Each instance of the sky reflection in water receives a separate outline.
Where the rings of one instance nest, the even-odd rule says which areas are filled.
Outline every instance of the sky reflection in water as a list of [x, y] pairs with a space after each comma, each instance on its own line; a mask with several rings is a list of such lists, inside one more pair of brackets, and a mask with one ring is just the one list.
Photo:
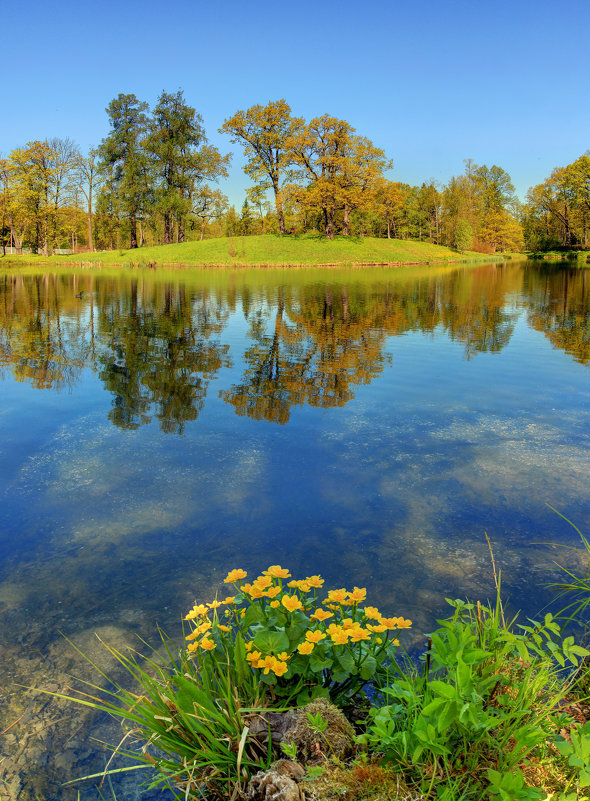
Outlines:
[[533, 615], [545, 601], [552, 560], [562, 555], [544, 543], [577, 543], [571, 528], [545, 506], [550, 503], [588, 532], [589, 512], [590, 276], [582, 269], [513, 265], [417, 270], [218, 272], [0, 274], [0, 365], [3, 380], [0, 413], [0, 638], [4, 646], [0, 683], [5, 700], [0, 730], [23, 713], [29, 722], [25, 763], [22, 736], [1, 744], [0, 781], [12, 792], [20, 772], [23, 800], [35, 791], [66, 798], [55, 782], [103, 764], [85, 729], [73, 736], [71, 720], [84, 720], [75, 708], [59, 724], [57, 706], [16, 689], [12, 683], [64, 685], [66, 672], [84, 671], [59, 631], [94, 652], [93, 631], [120, 642], [154, 635], [156, 622], [177, 635], [182, 614], [196, 598], [210, 598], [231, 566], [256, 571], [280, 562], [297, 574], [322, 573], [332, 586], [368, 586], [370, 602], [416, 621], [407, 643], [417, 646], [437, 615], [444, 614], [444, 597], [491, 597], [493, 585], [484, 530], [490, 534], [511, 605]]

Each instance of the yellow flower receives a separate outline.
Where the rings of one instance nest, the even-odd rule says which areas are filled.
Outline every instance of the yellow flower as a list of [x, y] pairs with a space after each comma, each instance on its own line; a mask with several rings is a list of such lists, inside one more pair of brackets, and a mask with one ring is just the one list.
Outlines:
[[250, 662], [252, 664], [256, 663], [261, 657], [262, 656], [260, 652], [256, 651], [252, 651], [246, 655], [246, 660]]
[[381, 625], [385, 625], [386, 629], [392, 630], [398, 628], [398, 617], [393, 617], [389, 618], [381, 617], [379, 621]]
[[197, 650], [198, 646], [196, 642], [190, 642], [188, 646], [188, 650], [190, 653], [194, 653]]
[[220, 624], [218, 624], [218, 629], [221, 631], [226, 633], [231, 631], [231, 628], [227, 626]]
[[275, 600], [270, 603], [271, 608], [277, 608], [280, 606], [280, 602], [277, 600]]
[[206, 605], [211, 609], [215, 609], [222, 605], [222, 602], [220, 602], [216, 600], [215, 600], [211, 602]]
[[381, 633], [387, 630], [386, 626], [382, 624], [367, 624], [367, 628], [371, 631], [377, 633]]
[[228, 573], [227, 577], [224, 579], [224, 583], [233, 583], [237, 581], [246, 577], [247, 576], [247, 572], [241, 569], [234, 569]]
[[265, 597], [271, 598], [275, 598], [281, 591], [280, 587], [276, 586], [278, 587], [272, 587], [266, 590], [264, 594]]
[[263, 573], [274, 578], [289, 578], [291, 575], [288, 570], [283, 568], [279, 565], [272, 565], [265, 571]]
[[245, 643], [244, 647], [247, 652], [251, 651], [252, 647], [253, 647], [253, 643], [251, 641], [246, 643]]
[[198, 634], [203, 634], [209, 630], [212, 626], [211, 622], [207, 620], [197, 627], [196, 626], [195, 632]]
[[365, 629], [359, 627], [348, 631], [349, 635], [352, 642], [357, 642], [370, 639], [370, 632]]
[[277, 655], [277, 659], [284, 661], [288, 661], [291, 657], [287, 652], [282, 652], [278, 654]]
[[281, 602], [288, 611], [292, 612], [303, 609], [303, 605], [298, 597], [294, 595], [292, 596], [284, 595], [281, 600]]
[[405, 618], [402, 617], [398, 618], [398, 628], [402, 629], [409, 628], [412, 626], [412, 621], [408, 619], [403, 619]]
[[305, 641], [297, 646], [297, 649], [301, 655], [309, 655], [314, 649], [315, 645], [311, 642]]
[[303, 592], [310, 592], [310, 585], [304, 580], [294, 580], [289, 582], [287, 586], [291, 588], [296, 588]]
[[261, 598], [265, 596], [264, 590], [263, 590], [253, 584], [247, 592], [252, 599], [257, 599]]
[[362, 610], [368, 619], [377, 620], [381, 619], [381, 614], [378, 609], [379, 608], [368, 606]]
[[346, 618], [342, 620], [342, 628], [345, 630], [350, 630], [355, 628], [359, 626], [359, 624], [351, 618]]
[[337, 628], [330, 633], [330, 637], [334, 644], [346, 644], [348, 641], [348, 634], [345, 630]]
[[394, 639], [393, 641], [392, 639], [392, 644], [396, 646], [400, 646], [398, 645], [400, 644], [398, 639]]
[[365, 588], [359, 588], [355, 586], [353, 592], [348, 594], [348, 601], [355, 604], [364, 601], [366, 598], [366, 592], [367, 592]]
[[319, 588], [324, 584], [324, 580], [318, 575], [312, 575], [314, 576], [306, 577], [305, 582], [311, 587]]
[[208, 637], [204, 637], [199, 643], [200, 647], [204, 649], [209, 651], [214, 649], [215, 647], [215, 643], [212, 639]]
[[185, 637], [186, 640], [189, 641], [196, 639], [199, 635], [199, 634], [198, 630], [193, 630], [190, 634]]
[[339, 604], [346, 602], [347, 596], [348, 598], [348, 593], [346, 589], [342, 588], [343, 589], [332, 590], [328, 592], [327, 601]]
[[283, 663], [279, 663], [272, 655], [267, 655], [257, 666], [264, 669], [264, 675], [268, 674], [271, 670], [274, 672], [275, 665], [279, 665]]
[[333, 616], [333, 612], [326, 611], [320, 608], [314, 613], [310, 617], [319, 621], [323, 621]]
[[185, 617], [185, 620], [195, 619], [196, 617], [205, 616], [208, 612], [207, 606], [203, 604], [195, 604], [193, 607]]
[[318, 630], [314, 631], [310, 630], [305, 633], [306, 641], [313, 643], [317, 643], [326, 637], [325, 633]]
[[225, 604], [233, 604], [235, 600], [235, 596], [229, 596], [225, 598], [222, 603]]
[[272, 669], [275, 674], [279, 677], [283, 675], [287, 672], [288, 668], [287, 663], [279, 661], [275, 659]]
[[261, 589], [265, 589], [271, 585], [272, 581], [270, 577], [266, 575], [262, 575], [257, 578], [253, 583], [253, 585]]

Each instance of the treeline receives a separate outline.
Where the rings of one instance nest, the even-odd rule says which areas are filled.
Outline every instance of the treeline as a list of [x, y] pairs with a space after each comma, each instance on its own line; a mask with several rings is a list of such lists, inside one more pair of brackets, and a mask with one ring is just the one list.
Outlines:
[[590, 209], [590, 156], [586, 154], [567, 167], [555, 169], [548, 180], [528, 192], [525, 204], [519, 204], [509, 174], [499, 166], [478, 165], [466, 159], [464, 172], [441, 187], [432, 180], [415, 187], [385, 177], [393, 164], [386, 154], [344, 120], [326, 115], [308, 121], [294, 116], [284, 99], [237, 112], [219, 129], [244, 148], [246, 174], [253, 181], [238, 212], [214, 183], [227, 175], [231, 156], [208, 144], [202, 118], [179, 91], [174, 94], [162, 92], [153, 111], [133, 94], [121, 94], [106, 108], [111, 130], [98, 146], [84, 156], [69, 138], [30, 142], [0, 161], [0, 234], [2, 246], [49, 255], [59, 249], [108, 250], [215, 237], [272, 233], [317, 233], [332, 238], [337, 234], [411, 239], [482, 252], [587, 246]]

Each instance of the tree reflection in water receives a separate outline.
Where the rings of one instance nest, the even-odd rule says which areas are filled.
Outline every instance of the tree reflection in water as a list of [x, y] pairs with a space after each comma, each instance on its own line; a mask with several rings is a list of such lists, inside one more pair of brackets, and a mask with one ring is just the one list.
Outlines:
[[[530, 325], [579, 362], [587, 364], [590, 358], [590, 290], [584, 269], [486, 265], [459, 269], [351, 273], [318, 281], [315, 272], [309, 281], [287, 282], [284, 277], [269, 273], [261, 291], [252, 291], [247, 278], [238, 290], [230, 276], [221, 290], [208, 286], [206, 277], [172, 281], [152, 275], [108, 277], [99, 274], [53, 273], [30, 275], [5, 272], [0, 279], [0, 366], [9, 369], [15, 378], [41, 389], [72, 389], [85, 367], [95, 372], [113, 398], [109, 418], [119, 428], [135, 429], [156, 419], [165, 433], [182, 434], [187, 423], [197, 420], [204, 407], [210, 383], [226, 368], [243, 358], [241, 378], [218, 395], [240, 415], [283, 424], [288, 421], [293, 407], [304, 405], [320, 408], [343, 406], [353, 398], [356, 386], [371, 383], [392, 360], [387, 350], [388, 339], [411, 331], [444, 332], [453, 341], [462, 342], [468, 360], [482, 352], [498, 352], [509, 343], [521, 306], [525, 306]], [[231, 354], [223, 335], [240, 302], [248, 328], [245, 352]]]

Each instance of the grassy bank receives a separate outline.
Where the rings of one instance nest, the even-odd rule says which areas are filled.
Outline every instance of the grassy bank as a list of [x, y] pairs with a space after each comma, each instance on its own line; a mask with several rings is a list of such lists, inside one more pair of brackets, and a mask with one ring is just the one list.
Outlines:
[[138, 264], [149, 265], [180, 265], [194, 267], [217, 266], [267, 266], [340, 265], [448, 263], [475, 259], [488, 261], [506, 258], [505, 254], [492, 257], [474, 253], [461, 254], [448, 248], [427, 243], [406, 240], [351, 237], [337, 237], [331, 241], [322, 236], [302, 235], [288, 236], [261, 235], [246, 237], [229, 237], [128, 250], [106, 251], [68, 256], [55, 256], [51, 257], [33, 256], [7, 257], [11, 263], [28, 263], [120, 265]]
[[554, 261], [574, 261], [583, 264], [590, 264], [590, 251], [584, 250], [573, 250], [571, 251], [543, 251], [531, 253], [528, 257], [535, 260]]

